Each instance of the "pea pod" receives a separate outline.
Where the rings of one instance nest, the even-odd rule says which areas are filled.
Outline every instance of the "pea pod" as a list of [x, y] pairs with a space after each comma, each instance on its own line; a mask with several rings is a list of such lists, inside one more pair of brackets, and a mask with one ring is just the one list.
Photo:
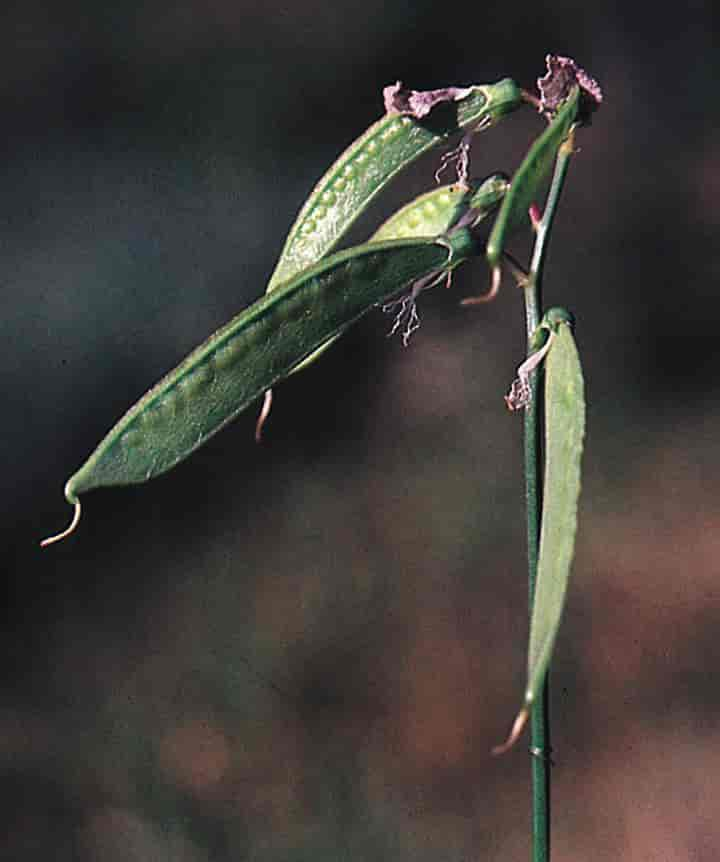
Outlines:
[[507, 176], [498, 173], [490, 176], [481, 183], [473, 182], [467, 187], [457, 183], [451, 185], [438, 187], [421, 195], [390, 216], [372, 235], [369, 242], [378, 242], [395, 239], [405, 239], [425, 237], [430, 238], [445, 234], [468, 212], [472, 212], [472, 223], [476, 224], [496, 209], [501, 202], [509, 186]]
[[549, 332], [548, 340], [535, 355], [545, 357], [545, 463], [543, 505], [536, 584], [533, 598], [528, 653], [527, 680], [523, 704], [507, 742], [495, 750], [500, 754], [511, 746], [520, 735], [545, 677], [562, 616], [574, 550], [581, 479], [581, 465], [585, 428], [585, 405], [582, 369], [570, 325], [572, 318], [564, 309], [551, 309], [545, 315], [540, 328]]
[[363, 245], [333, 255], [252, 304], [202, 344], [146, 394], [116, 423], [81, 467], [65, 484], [65, 497], [75, 510], [70, 527], [58, 535], [43, 541], [43, 546], [65, 537], [76, 527], [80, 514], [79, 495], [97, 487], [143, 483], [171, 469], [209, 439], [277, 381], [286, 376], [304, 357], [370, 310], [414, 282], [451, 267], [477, 253], [477, 245], [469, 229], [463, 227], [444, 240], [401, 240]]
[[535, 201], [543, 181], [549, 173], [558, 151], [577, 118], [579, 99], [579, 87], [573, 86], [569, 96], [560, 108], [549, 125], [533, 144], [512, 179], [510, 188], [503, 201], [487, 242], [486, 255], [490, 267], [495, 271], [499, 266], [508, 234], [528, 217], [528, 210]]
[[528, 681], [526, 700], [533, 701], [540, 687], [546, 671], [561, 619], [574, 549], [581, 478], [581, 463], [585, 426], [584, 382], [578, 353], [570, 325], [571, 319], [567, 313], [556, 309], [547, 313], [545, 318], [553, 330], [553, 342], [545, 363], [545, 429], [546, 443], [543, 516], [541, 527], [537, 582], [533, 603], [528, 662]]
[[271, 291], [333, 251], [355, 221], [399, 172], [425, 153], [449, 140], [458, 133], [493, 124], [522, 104], [521, 91], [512, 79], [504, 79], [492, 84], [469, 87], [462, 99], [441, 103], [423, 119], [392, 111], [371, 126], [339, 156], [315, 186], [292, 225], [267, 289]]

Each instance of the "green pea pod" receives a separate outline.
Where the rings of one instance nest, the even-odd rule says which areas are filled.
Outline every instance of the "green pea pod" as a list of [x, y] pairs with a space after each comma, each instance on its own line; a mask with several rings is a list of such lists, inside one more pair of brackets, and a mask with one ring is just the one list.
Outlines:
[[472, 213], [472, 223], [476, 224], [495, 210], [501, 202], [509, 186], [508, 178], [502, 174], [493, 174], [479, 184], [472, 180], [469, 187], [458, 184], [438, 187], [421, 195], [390, 216], [372, 235], [369, 242], [380, 242], [394, 239], [431, 238], [446, 234], [468, 212]]
[[76, 508], [70, 528], [43, 542], [44, 546], [67, 536], [75, 527], [80, 515], [79, 495], [96, 487], [142, 483], [162, 474], [181, 462], [325, 341], [342, 331], [376, 305], [384, 302], [409, 285], [450, 268], [479, 252], [470, 230], [462, 227], [446, 239], [386, 242], [362, 245], [333, 255], [252, 304], [202, 344], [145, 395], [112, 428], [83, 465], [65, 484], [65, 497]]
[[577, 512], [581, 483], [581, 462], [585, 429], [585, 407], [583, 375], [570, 324], [572, 317], [563, 309], [551, 309], [544, 317], [541, 327], [551, 333], [541, 352], [545, 352], [545, 465], [542, 515], [537, 576], [532, 608], [528, 654], [527, 680], [523, 706], [516, 719], [508, 741], [497, 749], [498, 753], [507, 749], [517, 740], [529, 715], [530, 709], [542, 687], [561, 620], [574, 550], [577, 522]]
[[467, 210], [472, 192], [471, 188], [456, 183], [451, 185], [439, 186], [417, 197], [394, 213], [371, 235], [368, 242], [381, 242], [398, 239], [432, 238], [446, 233], [450, 228]]
[[312, 265], [334, 250], [356, 220], [398, 173], [428, 151], [447, 142], [457, 133], [491, 125], [523, 103], [520, 90], [512, 79], [504, 79], [495, 84], [468, 87], [465, 96], [455, 101], [443, 100], [425, 117], [418, 119], [406, 113], [393, 110], [375, 123], [341, 154], [315, 186], [292, 225], [267, 289], [271, 291], [307, 267]]
[[533, 701], [544, 679], [561, 619], [574, 550], [577, 522], [577, 512], [581, 483], [581, 465], [585, 428], [584, 382], [578, 353], [568, 318], [562, 319], [555, 310], [544, 317], [552, 328], [552, 344], [545, 362], [545, 432], [546, 442], [543, 513], [542, 517], [537, 578], [531, 618], [526, 703]]
[[559, 149], [577, 118], [579, 98], [579, 87], [573, 86], [570, 94], [548, 126], [533, 144], [512, 179], [510, 189], [504, 199], [487, 242], [486, 256], [491, 269], [495, 270], [499, 266], [507, 237], [511, 231], [528, 218], [528, 210], [535, 201], [543, 181], [549, 173]]

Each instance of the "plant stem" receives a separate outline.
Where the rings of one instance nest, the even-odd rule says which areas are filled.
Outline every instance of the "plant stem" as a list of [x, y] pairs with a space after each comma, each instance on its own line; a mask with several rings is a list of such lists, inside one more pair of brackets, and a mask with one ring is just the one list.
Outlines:
[[[531, 709], [532, 803], [532, 862], [550, 862], [550, 810], [551, 806], [550, 757], [550, 731], [548, 705], [548, 677]], [[532, 396], [525, 414], [524, 431], [524, 450], [526, 497], [529, 603], [531, 612], [536, 582], [542, 506], [542, 389], [539, 384], [542, 369], [532, 372], [531, 381]], [[551, 184], [542, 217], [537, 227], [529, 275], [524, 290], [526, 328], [529, 353], [531, 349], [531, 339], [542, 317], [542, 278], [549, 237], [555, 213], [573, 150], [573, 132], [560, 147]]]

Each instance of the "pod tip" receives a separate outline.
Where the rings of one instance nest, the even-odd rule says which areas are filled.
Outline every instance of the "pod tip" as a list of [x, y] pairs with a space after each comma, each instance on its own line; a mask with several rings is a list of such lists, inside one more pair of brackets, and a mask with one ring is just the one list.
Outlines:
[[509, 735], [505, 742], [497, 746], [492, 749], [492, 754], [497, 756], [505, 753], [512, 748], [522, 733], [529, 716], [529, 710], [525, 706], [518, 714], [514, 722]]
[[469, 306], [479, 304], [483, 304], [492, 301], [497, 295], [500, 287], [502, 275], [500, 266], [494, 266], [491, 275], [491, 285], [489, 289], [486, 293], [479, 296], [463, 298], [459, 304], [462, 306]]
[[260, 413], [256, 422], [255, 435], [255, 439], [256, 443], [261, 443], [262, 439], [262, 434], [265, 423], [270, 413], [272, 405], [273, 393], [272, 388], [265, 391], [263, 403]]
[[76, 528], [80, 519], [81, 511], [81, 505], [79, 499], [68, 500], [70, 501], [74, 507], [74, 511], [72, 519], [68, 527], [58, 534], [46, 538], [40, 542], [40, 547], [46, 547], [62, 540], [71, 534]]

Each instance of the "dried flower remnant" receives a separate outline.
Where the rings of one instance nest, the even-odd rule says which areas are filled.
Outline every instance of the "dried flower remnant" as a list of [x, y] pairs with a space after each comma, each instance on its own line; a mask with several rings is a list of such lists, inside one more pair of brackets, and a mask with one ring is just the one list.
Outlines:
[[[416, 119], [422, 119], [438, 104], [464, 99], [472, 93], [473, 88], [450, 87], [427, 91], [408, 90], [399, 80], [395, 84], [386, 86], [383, 91], [384, 105], [387, 114], [398, 114], [409, 115]], [[469, 149], [473, 134], [477, 129], [465, 134], [459, 146], [444, 156], [435, 175], [436, 182], [440, 183], [440, 176], [445, 169], [454, 164], [456, 168], [457, 182], [468, 188], [469, 156]]]
[[444, 102], [459, 101], [472, 93], [473, 87], [462, 88], [450, 87], [427, 91], [416, 91], [405, 88], [399, 80], [395, 84], [386, 86], [383, 91], [384, 105], [387, 114], [404, 114], [420, 119], [428, 115], [434, 106]]
[[408, 293], [398, 299], [385, 304], [381, 307], [384, 313], [397, 312], [393, 324], [388, 336], [389, 338], [402, 329], [403, 346], [407, 347], [412, 334], [420, 328], [420, 320], [417, 308], [417, 298], [423, 291], [431, 288], [445, 279], [446, 287], [450, 287], [452, 279], [452, 270], [432, 273], [416, 282]]
[[547, 73], [536, 81], [540, 95], [540, 103], [539, 110], [553, 112], [558, 109], [568, 96], [573, 86], [577, 85], [580, 89], [580, 100], [578, 112], [578, 119], [581, 124], [589, 124], [591, 115], [599, 106], [604, 98], [599, 83], [570, 58], [550, 54], [546, 56]]
[[530, 382], [530, 375], [540, 364], [549, 350], [555, 333], [551, 329], [545, 344], [538, 350], [530, 355], [517, 369], [517, 377], [513, 382], [508, 393], [504, 398], [506, 404], [509, 410], [516, 411], [530, 406], [532, 397], [532, 388]]
[[468, 180], [469, 176], [469, 156], [470, 146], [474, 132], [469, 132], [465, 134], [457, 147], [442, 156], [440, 167], [436, 171], [434, 175], [436, 183], [440, 184], [442, 174], [451, 166], [455, 165], [456, 177], [456, 182], [466, 189], [470, 188]]
[[397, 312], [391, 329], [388, 335], [389, 338], [402, 328], [402, 334], [403, 346], [407, 347], [412, 334], [420, 328], [420, 321], [417, 309], [416, 296], [418, 295], [413, 291], [397, 300], [383, 305], [382, 310], [385, 313]]

